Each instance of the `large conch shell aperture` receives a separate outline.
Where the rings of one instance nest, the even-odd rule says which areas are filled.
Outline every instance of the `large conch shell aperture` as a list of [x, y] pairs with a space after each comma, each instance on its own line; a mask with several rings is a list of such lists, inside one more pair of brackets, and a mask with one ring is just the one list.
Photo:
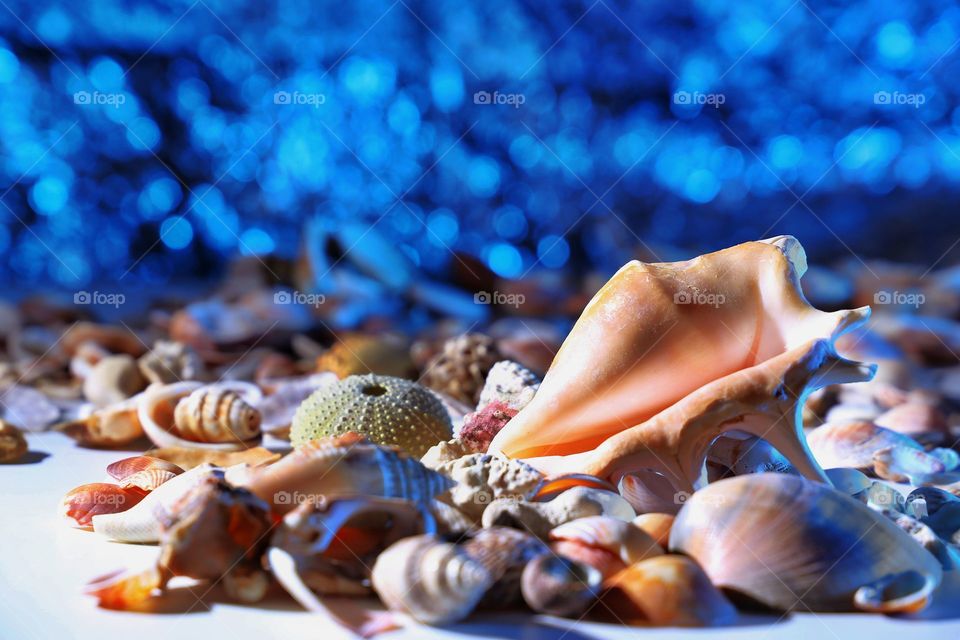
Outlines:
[[633, 261], [624, 266], [593, 298], [566, 339], [532, 401], [497, 434], [489, 452], [523, 459], [548, 476], [566, 473], [588, 473], [616, 481], [625, 474], [645, 468], [662, 474], [679, 490], [690, 491], [700, 474], [707, 451], [715, 437], [734, 429], [766, 439], [806, 478], [829, 482], [803, 441], [801, 411], [805, 397], [815, 389], [831, 384], [870, 380], [876, 367], [844, 359], [835, 352], [834, 340], [868, 319], [869, 307], [823, 313], [805, 300], [798, 281], [806, 269], [806, 256], [798, 241], [788, 235], [767, 240], [750, 242], [683, 262], [650, 264]]

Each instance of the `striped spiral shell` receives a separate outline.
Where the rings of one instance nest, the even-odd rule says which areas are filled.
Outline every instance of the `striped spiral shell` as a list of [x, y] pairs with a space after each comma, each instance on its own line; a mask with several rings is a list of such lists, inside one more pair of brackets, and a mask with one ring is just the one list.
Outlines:
[[179, 433], [183, 438], [199, 442], [217, 443], [249, 440], [260, 435], [261, 416], [259, 411], [244, 401], [238, 392], [220, 387], [212, 386], [198, 389], [179, 401], [174, 412], [174, 422]]

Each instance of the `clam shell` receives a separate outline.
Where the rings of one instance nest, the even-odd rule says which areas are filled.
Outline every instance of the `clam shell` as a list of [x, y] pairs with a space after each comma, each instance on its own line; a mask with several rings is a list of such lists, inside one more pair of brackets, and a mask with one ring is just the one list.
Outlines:
[[632, 523], [646, 533], [652, 538], [664, 549], [668, 547], [670, 533], [675, 520], [675, 515], [667, 513], [646, 513], [637, 516]]
[[404, 499], [427, 505], [437, 496], [453, 487], [453, 482], [443, 474], [429, 469], [416, 460], [393, 448], [373, 444], [356, 434], [348, 434], [343, 436], [310, 441], [275, 463], [250, 470], [250, 478], [242, 483], [254, 493], [273, 505], [274, 511], [283, 515], [302, 501], [316, 500], [318, 496], [353, 496], [362, 495]]
[[[893, 574], [916, 570], [938, 584], [942, 570], [937, 560], [886, 518], [852, 498], [826, 486], [794, 476], [775, 474], [758, 474], [722, 480], [697, 491], [682, 508], [671, 531], [670, 550], [686, 554], [698, 561], [715, 585], [743, 594], [772, 608], [783, 610], [848, 611], [859, 605], [853, 599], [858, 590]], [[903, 610], [925, 600], [926, 596], [921, 588], [910, 605], [900, 593], [887, 610]]]
[[447, 624], [461, 620], [472, 612], [494, 581], [494, 577], [482, 563], [472, 558], [462, 546], [444, 542], [432, 535], [422, 535], [403, 539], [392, 545], [378, 557], [372, 572], [372, 584], [382, 601], [391, 609], [409, 614], [418, 621], [434, 625]]
[[736, 609], [713, 584], [701, 568], [691, 559], [678, 555], [661, 555], [627, 567], [604, 582], [605, 590], [601, 597], [602, 606], [599, 611], [607, 610], [619, 621], [631, 624], [666, 626], [686, 626], [691, 627], [724, 625], [732, 623], [737, 617]]
[[[869, 422], [858, 421], [842, 423], [827, 423], [810, 432], [807, 441], [818, 462], [826, 468], [837, 467], [882, 471], [903, 477], [909, 474], [942, 472], [944, 468], [942, 462], [924, 452], [920, 444], [909, 437]], [[879, 455], [882, 464], [880, 470], [874, 469]]]

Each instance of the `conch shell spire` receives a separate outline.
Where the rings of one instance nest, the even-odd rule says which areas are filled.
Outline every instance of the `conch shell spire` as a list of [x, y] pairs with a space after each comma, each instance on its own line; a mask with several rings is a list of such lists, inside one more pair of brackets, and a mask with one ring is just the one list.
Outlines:
[[807, 478], [828, 482], [804, 443], [800, 412], [805, 396], [826, 384], [870, 380], [875, 368], [841, 358], [834, 349], [835, 339], [868, 319], [869, 308], [823, 312], [809, 305], [800, 288], [800, 278], [806, 269], [806, 254], [794, 237], [782, 236], [768, 240], [751, 242], [682, 262], [649, 264], [633, 261], [621, 268], [592, 299], [563, 344], [533, 400], [500, 431], [491, 443], [490, 452], [525, 460], [545, 473], [589, 473], [615, 480], [632, 470], [649, 469], [662, 473], [679, 489], [691, 488], [712, 440], [725, 431], [738, 429], [768, 440]]

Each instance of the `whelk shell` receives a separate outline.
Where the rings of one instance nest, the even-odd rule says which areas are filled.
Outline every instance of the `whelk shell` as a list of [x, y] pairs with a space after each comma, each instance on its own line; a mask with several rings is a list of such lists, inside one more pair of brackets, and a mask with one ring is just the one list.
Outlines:
[[376, 445], [356, 434], [347, 434], [343, 436], [310, 441], [272, 465], [251, 470], [250, 478], [243, 483], [254, 493], [273, 505], [274, 511], [283, 514], [293, 509], [299, 501], [314, 499], [318, 496], [353, 496], [362, 495], [398, 498], [424, 504], [430, 503], [434, 497], [452, 487], [454, 483], [442, 474], [429, 469], [416, 460], [393, 448]]
[[642, 468], [661, 472], [680, 490], [691, 491], [710, 444], [720, 434], [734, 429], [767, 439], [803, 476], [823, 481], [827, 479], [805, 446], [801, 427], [802, 399], [824, 385], [870, 380], [875, 369], [840, 357], [833, 346], [837, 337], [866, 321], [870, 308], [826, 313], [811, 307], [801, 293], [798, 280], [807, 267], [803, 249], [793, 237], [784, 236], [761, 242], [751, 242], [685, 262], [649, 264], [633, 261], [622, 268], [591, 301], [568, 336], [531, 403], [518, 413], [492, 441], [489, 452], [525, 459], [548, 475], [573, 472], [588, 473], [617, 481], [623, 475]]
[[[891, 612], [921, 609], [942, 576], [939, 562], [893, 523], [860, 502], [825, 485], [782, 474], [745, 475], [716, 482], [695, 493], [681, 509], [671, 532], [670, 549], [693, 557], [717, 586], [746, 596], [769, 607], [782, 610], [847, 611], [862, 608]], [[909, 596], [887, 585], [882, 590], [891, 600], [877, 603], [877, 584], [892, 575], [898, 576], [896, 584], [911, 587]], [[917, 585], [904, 571], [923, 574], [922, 584]]]
[[405, 538], [395, 543], [377, 557], [372, 573], [373, 586], [380, 598], [390, 609], [407, 613], [417, 620], [428, 624], [439, 625], [455, 622], [467, 616], [477, 605], [494, 582], [494, 577], [482, 563], [470, 556], [462, 546], [444, 542], [432, 534]]
[[631, 624], [666, 626], [715, 626], [729, 624], [737, 618], [736, 609], [713, 584], [701, 568], [688, 557], [677, 555], [662, 555], [629, 566], [605, 581], [599, 611], [608, 610], [619, 621]]

